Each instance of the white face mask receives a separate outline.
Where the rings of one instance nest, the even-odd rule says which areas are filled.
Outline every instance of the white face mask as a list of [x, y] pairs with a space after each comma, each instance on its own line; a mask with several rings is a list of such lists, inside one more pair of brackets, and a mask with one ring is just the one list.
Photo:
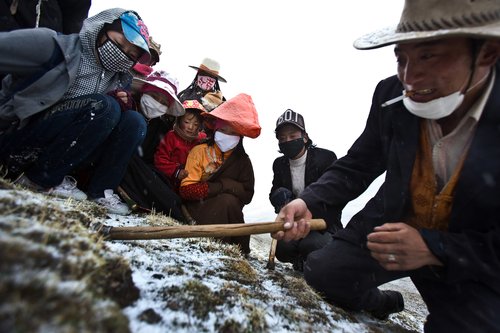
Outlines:
[[214, 136], [214, 140], [215, 142], [222, 152], [226, 152], [236, 147], [240, 140], [240, 136], [236, 135], [230, 135], [223, 133], [219, 131], [216, 131]]
[[140, 100], [140, 103], [142, 112], [146, 118], [151, 119], [156, 118], [161, 116], [167, 112], [168, 108], [167, 106], [159, 102], [151, 96], [147, 94], [143, 94]]
[[[449, 95], [432, 100], [427, 102], [421, 103], [413, 101], [410, 97], [406, 96], [406, 91], [403, 91], [403, 102], [406, 108], [413, 114], [422, 118], [434, 120], [444, 118], [452, 114], [463, 102], [465, 95], [458, 91]], [[488, 72], [483, 78], [467, 89], [468, 92], [483, 82], [490, 76]]]
[[[439, 119], [444, 118], [448, 116], [456, 110], [462, 103], [464, 99], [464, 95], [459, 91], [455, 92], [455, 93], [426, 102], [421, 103], [413, 101], [410, 97], [406, 96], [403, 98], [403, 102], [408, 111], [416, 116], [421, 117], [427, 119]], [[402, 93], [405, 95], [405, 92]]]

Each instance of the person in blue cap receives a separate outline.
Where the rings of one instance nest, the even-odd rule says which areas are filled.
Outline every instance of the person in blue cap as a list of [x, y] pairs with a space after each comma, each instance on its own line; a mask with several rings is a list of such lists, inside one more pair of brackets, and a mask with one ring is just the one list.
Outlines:
[[[129, 159], [143, 139], [146, 131], [146, 123], [143, 116], [132, 110], [131, 99], [125, 91], [132, 78], [128, 71], [138, 62], [148, 63], [150, 57], [148, 41], [149, 35], [147, 27], [136, 12], [117, 8], [106, 10], [85, 20], [79, 34], [63, 35], [46, 28], [26, 29], [0, 33], [0, 74], [6, 74], [0, 93], [0, 163], [8, 172], [8, 177], [31, 189], [53, 195], [83, 200], [88, 198], [106, 207], [110, 213], [127, 214], [129, 209], [114, 192], [123, 176]], [[70, 176], [79, 166], [92, 165], [92, 173], [85, 192], [78, 188], [75, 179]]]

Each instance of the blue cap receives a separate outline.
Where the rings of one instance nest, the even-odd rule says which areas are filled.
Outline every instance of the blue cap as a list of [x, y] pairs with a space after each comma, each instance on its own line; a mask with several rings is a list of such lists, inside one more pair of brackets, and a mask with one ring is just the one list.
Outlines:
[[149, 33], [147, 27], [139, 16], [133, 12], [129, 11], [122, 14], [120, 18], [124, 35], [129, 42], [141, 48], [144, 52], [143, 56], [139, 60], [140, 63], [148, 63], [150, 59], [150, 53], [148, 41], [149, 39]]

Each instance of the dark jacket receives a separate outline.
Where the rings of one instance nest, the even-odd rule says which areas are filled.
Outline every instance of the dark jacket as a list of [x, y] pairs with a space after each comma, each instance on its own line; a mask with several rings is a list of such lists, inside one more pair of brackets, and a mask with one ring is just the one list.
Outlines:
[[[324, 149], [310, 146], [307, 151], [304, 186], [306, 187], [317, 180], [324, 172], [337, 158], [334, 152]], [[272, 187], [269, 196], [272, 204], [275, 205], [275, 211], [278, 212], [281, 208], [273, 202], [272, 198], [280, 188], [285, 188], [292, 192], [293, 187], [291, 176], [289, 158], [282, 156], [275, 159], [273, 166], [273, 178]], [[326, 203], [325, 204], [312, 206], [309, 207], [312, 213], [314, 218], [324, 218], [328, 226], [328, 231], [333, 232], [342, 228], [341, 220], [341, 212], [344, 205], [337, 205], [333, 206]], [[289, 199], [295, 199], [293, 197]]]
[[[448, 230], [444, 232], [426, 229], [420, 231], [429, 248], [443, 263], [441, 281], [457, 290], [468, 290], [488, 296], [488, 305], [473, 304], [477, 312], [491, 311], [492, 304], [500, 305], [500, 143], [500, 84], [499, 67], [497, 63], [494, 86], [479, 121], [457, 184]], [[355, 198], [365, 190], [373, 180], [386, 171], [385, 182], [376, 194], [359, 213], [354, 216], [345, 229], [339, 231], [335, 236], [362, 246], [366, 245], [366, 236], [374, 227], [387, 222], [404, 222], [410, 206], [410, 180], [419, 140], [419, 118], [409, 113], [401, 102], [382, 108], [381, 103], [401, 95], [402, 86], [395, 76], [380, 82], [375, 91], [370, 112], [365, 129], [344, 157], [332, 164], [319, 180], [305, 189], [300, 197], [309, 205], [320, 203], [341, 203]], [[421, 285], [416, 284], [424, 299], [428, 296], [421, 288], [436, 282], [438, 277], [431, 277]], [[494, 326], [499, 323], [486, 323], [481, 324]], [[408, 272], [413, 279], [415, 272]]]
[[8, 31], [26, 28], [35, 28], [37, 17], [36, 6], [40, 2], [40, 16], [39, 27], [46, 27], [61, 33], [66, 34], [78, 33], [82, 27], [83, 21], [87, 17], [91, 4], [91, 0], [23, 0], [19, 1], [11, 0], [0, 0], [0, 31]]
[[[245, 151], [241, 140], [238, 145], [229, 157], [215, 173], [211, 175], [207, 181], [209, 188], [209, 193], [208, 197], [202, 200], [190, 201], [184, 201], [185, 205], [192, 217], [196, 220], [197, 224], [225, 224], [244, 223], [243, 207], [251, 202], [254, 194], [254, 189], [255, 179], [252, 164], [249, 157]], [[221, 240], [225, 242], [239, 245], [244, 253], [250, 253], [250, 236], [240, 236], [236, 237], [227, 237]]]

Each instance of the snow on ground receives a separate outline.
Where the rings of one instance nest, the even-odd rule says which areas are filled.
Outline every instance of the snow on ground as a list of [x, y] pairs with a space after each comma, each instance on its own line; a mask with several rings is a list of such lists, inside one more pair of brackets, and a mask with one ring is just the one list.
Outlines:
[[[248, 259], [241, 256], [236, 248], [207, 238], [123, 241], [119, 240], [104, 240], [103, 245], [105, 250], [126, 260], [131, 268], [133, 282], [139, 290], [139, 298], [121, 310], [128, 319], [130, 332], [315, 332], [422, 332], [426, 313], [426, 308], [410, 280], [406, 279], [395, 281], [381, 288], [400, 290], [404, 295], [407, 310], [391, 316], [388, 321], [379, 321], [363, 313], [349, 313], [322, 301], [305, 283], [300, 273], [294, 272], [290, 264], [276, 262], [276, 270], [268, 270], [266, 266], [271, 239], [268, 234], [251, 236], [252, 253]], [[12, 229], [9, 225], [18, 219], [19, 206], [50, 204], [69, 216], [76, 210], [89, 209], [75, 202], [55, 199], [26, 191], [0, 189], [0, 203], [4, 204], [0, 216], [0, 253]], [[136, 215], [125, 217], [112, 215], [107, 217], [93, 217], [90, 222], [94, 227], [97, 222], [112, 226], [157, 225], [165, 223], [166, 217], [155, 215], [140, 216]], [[46, 216], [32, 216], [31, 227], [43, 229]], [[59, 293], [63, 293], [65, 288], [75, 293], [74, 282], [59, 285]], [[27, 279], [28, 272], [19, 271], [18, 279]], [[52, 281], [48, 273], [46, 284], [58, 283], [57, 278]], [[3, 304], [0, 300], [0, 310], [8, 308], [10, 304]], [[55, 318], [47, 318], [53, 327]], [[51, 331], [65, 332], [59, 328]], [[53, 253], [54, 257], [65, 254]], [[24, 220], [27, 212], [22, 212]]]
[[[192, 326], [186, 325], [185, 330], [179, 328], [178, 323], [189, 323], [197, 320], [177, 311], [165, 311], [168, 306], [168, 300], [161, 300], [157, 292], [169, 286], [182, 284], [186, 279], [199, 278], [197, 272], [217, 271], [224, 264], [216, 253], [211, 255], [199, 250], [196, 245], [199, 240], [171, 239], [172, 240], [126, 241], [112, 241], [107, 244], [113, 250], [129, 259], [132, 265], [134, 281], [141, 291], [141, 299], [125, 311], [131, 322], [132, 332], [164, 332], [175, 328], [177, 332], [192, 332]], [[391, 315], [390, 319], [391, 325], [385, 328], [384, 332], [390, 332], [392, 323], [418, 332], [423, 330], [423, 323], [427, 313], [425, 305], [410, 279], [402, 279], [381, 286], [382, 289], [388, 289], [397, 290], [403, 293], [406, 303], [406, 310], [399, 314]], [[271, 238], [269, 234], [251, 236], [251, 246], [252, 252], [248, 261], [262, 278], [262, 287], [265, 293], [275, 295], [274, 299], [283, 302], [283, 296], [277, 296], [286, 292], [283, 287], [273, 282], [272, 278], [266, 279], [270, 272], [266, 267], [270, 248]], [[371, 331], [371, 325], [377, 326], [381, 324], [370, 317], [363, 314], [357, 314], [353, 316], [361, 322], [356, 323], [345, 320], [333, 319], [335, 326], [331, 327], [327, 325], [308, 325], [301, 327], [307, 331], [318, 332], [325, 330], [332, 332], [356, 332]], [[265, 310], [268, 326], [265, 332], [296, 332], [298, 327], [288, 324], [282, 325], [283, 318], [278, 314], [273, 313], [275, 305], [271, 299], [267, 304], [258, 304]], [[141, 218], [121, 217], [116, 216], [113, 221], [107, 220], [108, 224], [119, 226], [140, 225], [144, 223]], [[153, 325], [144, 322], [139, 319], [141, 314], [148, 309], [154, 309], [162, 318], [161, 322]], [[196, 271], [187, 270], [183, 276], [168, 275], [164, 272], [189, 263], [191, 266], [202, 265], [209, 265]], [[276, 261], [276, 271], [285, 274], [302, 279], [299, 273], [294, 272], [290, 264], [286, 264]], [[220, 277], [204, 275], [203, 280], [204, 284], [215, 290], [224, 282]], [[238, 313], [246, 311], [236, 308], [225, 310], [227, 315], [240, 322], [246, 319]], [[210, 316], [203, 326], [208, 331], [214, 326], [216, 318]], [[189, 247], [189, 251], [180, 251], [180, 257], [173, 258], [176, 249]], [[148, 242], [147, 247], [136, 248], [130, 245], [139, 242]], [[324, 311], [329, 311], [329, 305], [323, 304]], [[176, 323], [173, 328], [169, 323]]]

